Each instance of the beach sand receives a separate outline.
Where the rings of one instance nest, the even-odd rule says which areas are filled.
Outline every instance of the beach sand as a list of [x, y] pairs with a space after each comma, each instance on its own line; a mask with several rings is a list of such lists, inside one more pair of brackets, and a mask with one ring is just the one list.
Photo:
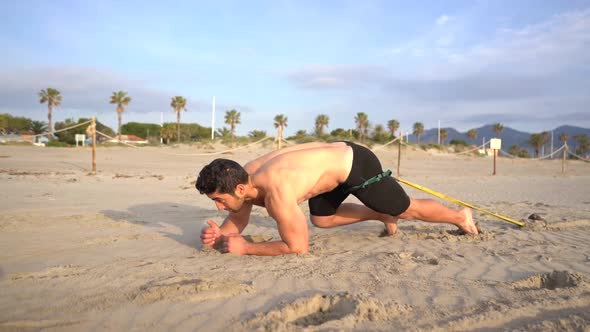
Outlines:
[[[407, 220], [399, 222], [399, 234], [382, 238], [383, 223], [370, 221], [333, 229], [310, 228], [310, 254], [275, 257], [238, 256], [200, 248], [199, 233], [208, 218], [220, 222], [226, 213], [216, 211], [214, 204], [194, 189], [195, 176], [202, 166], [219, 156], [244, 163], [273, 149], [256, 146], [217, 156], [193, 155], [210, 151], [191, 147], [98, 148], [97, 157], [98, 174], [90, 176], [91, 152], [89, 148], [48, 148], [0, 145], [0, 330], [84, 331], [89, 330], [138, 331], [328, 331], [332, 330], [379, 331], [461, 331], [466, 330], [567, 331], [588, 331], [590, 323], [590, 163], [568, 160], [566, 174], [561, 175], [561, 160], [526, 160], [498, 159], [496, 176], [492, 176], [492, 158], [453, 155], [407, 148], [403, 151], [400, 177], [526, 223], [524, 229], [474, 210], [474, 218], [483, 232], [475, 237], [459, 235], [454, 226]], [[262, 208], [255, 208], [245, 233], [252, 242], [279, 238], [275, 223]], [[397, 149], [385, 148], [377, 152], [385, 168], [396, 171]], [[413, 198], [431, 198], [427, 193], [404, 187]], [[545, 220], [527, 220], [534, 212]], [[307, 214], [307, 203], [300, 204]]]

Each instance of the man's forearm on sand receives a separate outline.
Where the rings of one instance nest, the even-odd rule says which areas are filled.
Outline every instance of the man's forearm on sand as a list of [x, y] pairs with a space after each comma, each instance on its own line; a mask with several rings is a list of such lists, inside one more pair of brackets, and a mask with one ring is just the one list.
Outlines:
[[245, 248], [246, 252], [244, 253], [248, 255], [270, 256], [274, 256], [287, 254], [302, 253], [307, 253], [307, 248], [304, 250], [299, 250], [290, 248], [285, 242], [281, 241], [271, 241], [273, 242], [256, 243], [252, 243], [248, 242]]
[[237, 222], [233, 221], [228, 215], [220, 227], [220, 230], [222, 235], [236, 234], [241, 234], [241, 233], [245, 227], [239, 227]]

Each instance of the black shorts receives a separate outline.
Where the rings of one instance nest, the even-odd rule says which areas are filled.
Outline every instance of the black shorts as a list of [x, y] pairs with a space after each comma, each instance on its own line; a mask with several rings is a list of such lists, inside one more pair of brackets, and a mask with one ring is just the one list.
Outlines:
[[397, 216], [406, 211], [410, 204], [410, 199], [403, 189], [395, 179], [391, 177], [386, 177], [375, 183], [371, 184], [366, 187], [350, 192], [348, 190], [377, 175], [382, 174], [383, 170], [379, 160], [373, 152], [366, 148], [351, 142], [344, 142], [353, 149], [353, 161], [350, 173], [346, 181], [330, 192], [326, 192], [309, 199], [310, 214], [314, 216], [330, 216], [335, 214], [337, 209], [346, 198], [351, 194], [358, 198], [363, 204], [375, 211], [393, 216]]

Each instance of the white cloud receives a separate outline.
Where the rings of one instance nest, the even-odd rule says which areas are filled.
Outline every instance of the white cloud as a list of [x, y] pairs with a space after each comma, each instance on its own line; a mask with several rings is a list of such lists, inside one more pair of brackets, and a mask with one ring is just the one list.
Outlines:
[[359, 88], [367, 84], [372, 84], [376, 81], [383, 80], [384, 68], [376, 66], [358, 66], [350, 65], [348, 66], [314, 66], [306, 67], [288, 74], [288, 79], [300, 88], [311, 89], [322, 89], [347, 88], [352, 87]]
[[436, 23], [438, 25], [444, 25], [449, 22], [453, 20], [453, 18], [446, 15], [442, 15], [437, 18]]
[[[332, 89], [345, 87], [349, 90], [368, 87], [381, 88], [380, 94], [371, 96], [372, 100], [380, 100], [382, 105], [374, 105], [385, 109], [393, 109], [402, 105], [414, 116], [428, 117], [432, 114], [452, 114], [457, 121], [473, 121], [473, 114], [479, 120], [478, 114], [487, 114], [513, 121], [532, 124], [536, 121], [552, 126], [556, 122], [570, 121], [574, 124], [590, 126], [590, 117], [582, 121], [579, 115], [590, 109], [590, 100], [587, 96], [587, 88], [590, 84], [590, 9], [584, 11], [568, 13], [552, 17], [543, 22], [518, 29], [499, 29], [495, 38], [464, 50], [452, 49], [436, 52], [437, 48], [419, 48], [420, 43], [404, 48], [408, 51], [402, 54], [414, 55], [414, 65], [403, 68], [403, 75], [392, 75], [392, 70], [384, 66], [343, 66], [333, 67], [329, 70], [331, 82], [343, 82], [341, 85], [313, 84], [317, 78], [325, 76], [325, 72], [306, 70], [300, 71], [296, 81], [298, 87], [314, 89], [317, 94], [327, 87]], [[348, 103], [352, 111], [363, 103], [351, 99]], [[556, 117], [557, 112], [568, 114], [572, 118]], [[396, 63], [402, 63], [398, 56]], [[448, 22], [449, 17], [440, 21]]]

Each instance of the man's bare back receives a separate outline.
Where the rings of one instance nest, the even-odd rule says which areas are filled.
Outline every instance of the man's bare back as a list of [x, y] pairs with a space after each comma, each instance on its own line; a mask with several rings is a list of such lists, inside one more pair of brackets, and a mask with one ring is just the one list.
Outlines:
[[325, 143], [304, 144], [270, 153], [259, 158], [249, 163], [244, 167], [251, 176], [253, 185], [260, 190], [262, 194], [259, 198], [265, 197], [267, 192], [282, 191], [289, 191], [291, 196], [296, 197], [297, 203], [305, 201], [312, 197], [334, 189], [348, 177], [352, 164], [352, 149], [343, 142], [329, 144]]

